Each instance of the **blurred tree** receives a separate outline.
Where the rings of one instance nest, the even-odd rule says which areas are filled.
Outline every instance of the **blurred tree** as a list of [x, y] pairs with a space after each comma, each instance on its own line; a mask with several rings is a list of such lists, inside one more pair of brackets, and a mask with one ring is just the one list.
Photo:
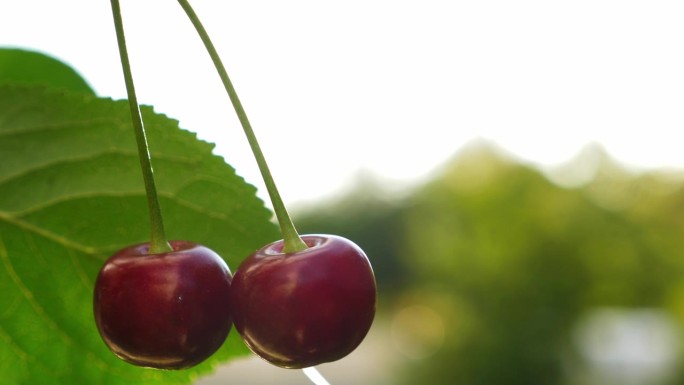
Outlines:
[[482, 385], [541, 384], [578, 384], [576, 374], [569, 371], [578, 355], [572, 336], [580, 320], [594, 309], [605, 307], [636, 308], [661, 308], [675, 315], [684, 324], [684, 221], [684, 184], [670, 177], [656, 174], [633, 175], [621, 169], [604, 154], [596, 158], [593, 180], [577, 188], [560, 188], [535, 169], [509, 160], [487, 146], [465, 151], [444, 167], [440, 175], [405, 199], [396, 203], [362, 198], [368, 191], [360, 190], [355, 196], [326, 212], [312, 211], [301, 216], [302, 229], [339, 233], [356, 241], [369, 252], [381, 283], [394, 290], [397, 305], [421, 304], [430, 306], [443, 318], [446, 330], [443, 344], [436, 354], [414, 361], [406, 367], [406, 383]]

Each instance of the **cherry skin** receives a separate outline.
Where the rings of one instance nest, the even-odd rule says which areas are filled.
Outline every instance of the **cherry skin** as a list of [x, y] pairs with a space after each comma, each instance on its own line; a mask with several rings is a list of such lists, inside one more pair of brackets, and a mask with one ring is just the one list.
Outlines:
[[310, 248], [294, 253], [282, 253], [283, 241], [279, 241], [266, 246], [247, 257], [236, 271], [231, 289], [231, 300], [235, 325], [245, 342], [252, 351], [274, 365], [286, 368], [303, 368], [337, 360], [349, 354], [360, 344], [369, 330], [374, 318], [376, 303], [376, 282], [369, 260], [359, 247], [347, 239], [329, 235], [309, 235], [301, 237]]
[[224, 342], [232, 325], [229, 294], [232, 278], [228, 266], [215, 252], [203, 246], [184, 241], [170, 241], [173, 251], [159, 254], [148, 254], [149, 244], [145, 243], [124, 248], [109, 258], [102, 268], [96, 280], [94, 294], [94, 311], [96, 323], [101, 336], [109, 348], [122, 359], [135, 365], [164, 369], [180, 369], [194, 366], [212, 355]]

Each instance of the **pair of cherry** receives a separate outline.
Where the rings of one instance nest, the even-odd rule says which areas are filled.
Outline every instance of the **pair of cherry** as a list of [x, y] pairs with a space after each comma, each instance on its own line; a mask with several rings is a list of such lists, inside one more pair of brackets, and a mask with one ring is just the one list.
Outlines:
[[119, 0], [111, 0], [117, 38], [149, 206], [152, 234], [150, 242], [125, 248], [110, 257], [102, 268], [95, 283], [94, 310], [97, 327], [104, 341], [117, 356], [133, 364], [163, 369], [179, 369], [194, 366], [212, 355], [224, 342], [233, 324], [252, 351], [275, 365], [288, 368], [303, 368], [340, 359], [355, 349], [367, 334], [374, 318], [376, 298], [375, 278], [368, 259], [360, 248], [347, 239], [328, 235], [299, 236], [284, 206], [245, 112], [209, 37], [187, 0], [178, 0], [198, 32], [209, 53], [241, 122], [267, 187], [284, 239], [265, 246], [247, 257], [237, 269], [234, 278], [223, 259], [210, 249], [187, 241], [166, 241], [145, 132], [138, 105], [126, 47]]
[[348, 239], [327, 235], [302, 236], [308, 248], [295, 252], [283, 252], [283, 241], [272, 243], [258, 250], [243, 261], [233, 278], [225, 262], [213, 251], [203, 246], [184, 241], [171, 241], [172, 252], [149, 254], [148, 243], [126, 248], [113, 255], [102, 268], [95, 284], [94, 310], [97, 326], [105, 342], [116, 355], [132, 364], [165, 369], [179, 369], [194, 366], [212, 355], [223, 343], [234, 321], [235, 327], [252, 351], [275, 365], [288, 368], [302, 368], [337, 360], [347, 355], [359, 345], [369, 330], [375, 314], [376, 286], [371, 266], [363, 251]]

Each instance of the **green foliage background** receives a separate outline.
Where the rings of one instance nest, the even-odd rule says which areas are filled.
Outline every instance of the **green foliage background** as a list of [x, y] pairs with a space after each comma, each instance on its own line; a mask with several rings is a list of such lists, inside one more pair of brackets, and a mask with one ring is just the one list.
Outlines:
[[[107, 257], [120, 248], [148, 240], [149, 222], [143, 184], [127, 102], [97, 97], [75, 72], [52, 58], [24, 51], [0, 49], [0, 228], [0, 383], [9, 384], [185, 384], [230, 358], [248, 353], [238, 335], [233, 331], [224, 347], [210, 359], [192, 370], [169, 372], [134, 367], [116, 358], [106, 347], [97, 333], [92, 314], [92, 290], [95, 277]], [[247, 184], [220, 158], [212, 154], [213, 146], [197, 139], [195, 135], [178, 127], [179, 123], [146, 107], [143, 111], [167, 233], [170, 239], [185, 239], [206, 245], [219, 253], [234, 271], [241, 259], [256, 249], [278, 237], [275, 226], [270, 222], [271, 214], [256, 197], [255, 188]]]
[[[397, 381], [408, 384], [452, 385], [613, 384], [588, 377], [574, 339], [579, 323], [596, 309], [654, 309], [674, 319], [680, 331], [684, 328], [684, 178], [678, 174], [651, 173], [635, 174], [625, 171], [599, 150], [596, 176], [590, 183], [574, 188], [561, 188], [535, 169], [505, 157], [485, 144], [458, 155], [429, 181], [403, 198], [387, 199], [381, 186], [369, 184], [343, 200], [301, 211], [296, 219], [303, 231], [335, 232], [355, 240], [369, 255], [375, 267], [379, 283], [383, 316], [390, 318], [407, 305], [425, 305], [439, 314], [445, 327], [445, 338], [434, 355], [419, 359], [408, 359], [395, 369]], [[681, 368], [660, 384], [684, 383]]]

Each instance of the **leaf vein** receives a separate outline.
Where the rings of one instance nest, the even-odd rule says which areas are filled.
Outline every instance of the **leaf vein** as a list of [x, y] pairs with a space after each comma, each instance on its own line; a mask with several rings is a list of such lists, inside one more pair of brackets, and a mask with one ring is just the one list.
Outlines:
[[[10, 173], [0, 179], [0, 185], [6, 184], [14, 180], [31, 175], [31, 174], [46, 170], [56, 166], [81, 163], [96, 162], [98, 158], [114, 155], [137, 158], [138, 156], [137, 152], [130, 150], [112, 148], [108, 148], [82, 157], [73, 157], [54, 159], [37, 165], [33, 167], [28, 167], [14, 173]], [[196, 160], [188, 158], [159, 154], [155, 154], [155, 161], [163, 160], [176, 163], [192, 165], [196, 163]]]
[[31, 356], [20, 347], [0, 324], [0, 339], [4, 341], [8, 345], [10, 346], [10, 350], [18, 357], [19, 357], [21, 361], [27, 362], [32, 361]]
[[86, 356], [99, 367], [110, 372], [115, 372], [107, 363], [101, 360], [84, 347], [79, 345], [63, 330], [59, 326], [47, 313], [44, 309], [35, 299], [32, 292], [26, 286], [21, 278], [14, 269], [13, 265], [5, 248], [4, 244], [0, 244], [0, 259], [2, 259], [4, 267], [12, 281], [24, 298], [30, 305], [37, 316], [41, 318], [47, 325], [51, 329], [59, 335], [61, 339], [71, 346], [78, 348], [86, 353]]
[[117, 125], [124, 129], [125, 125], [118, 121], [110, 118], [92, 118], [87, 120], [78, 120], [61, 122], [53, 124], [46, 124], [31, 126], [21, 126], [15, 129], [3, 129], [0, 133], [0, 137], [9, 137], [17, 135], [40, 133], [56, 130], [69, 129], [67, 128], [89, 126], [98, 123], [112, 123]]
[[97, 257], [97, 251], [95, 248], [81, 244], [42, 228], [3, 212], [0, 212], [0, 219], [10, 224], [14, 225], [32, 233], [36, 234], [53, 241], [67, 248], [71, 248], [77, 250], [86, 255], [93, 257]]

